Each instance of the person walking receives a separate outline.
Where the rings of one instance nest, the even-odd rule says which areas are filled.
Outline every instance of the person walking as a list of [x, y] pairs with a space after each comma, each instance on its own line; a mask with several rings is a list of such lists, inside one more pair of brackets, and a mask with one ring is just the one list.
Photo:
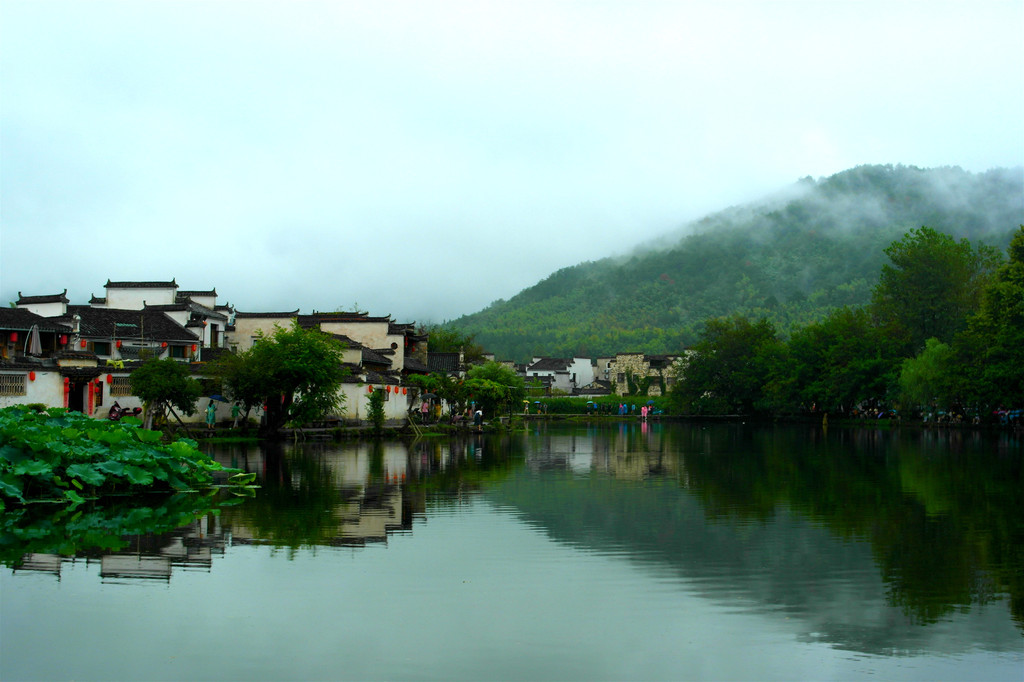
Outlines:
[[213, 430], [214, 428], [216, 417], [216, 408], [213, 400], [211, 399], [208, 404], [206, 408], [206, 418], [207, 430]]

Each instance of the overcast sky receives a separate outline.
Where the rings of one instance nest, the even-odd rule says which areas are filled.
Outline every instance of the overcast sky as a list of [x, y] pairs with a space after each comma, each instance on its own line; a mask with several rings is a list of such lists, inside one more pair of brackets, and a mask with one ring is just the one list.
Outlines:
[[713, 211], [760, 197], [808, 175], [823, 177], [859, 164], [958, 165], [971, 171], [1024, 164], [1024, 1], [969, 0], [965, 2], [728, 2], [407, 2], [118, 2], [0, 2], [0, 301], [64, 290], [74, 304], [100, 294], [106, 280], [176, 280], [183, 289], [215, 290], [242, 311], [361, 309], [407, 322], [441, 321], [478, 310], [570, 265], [622, 252]]

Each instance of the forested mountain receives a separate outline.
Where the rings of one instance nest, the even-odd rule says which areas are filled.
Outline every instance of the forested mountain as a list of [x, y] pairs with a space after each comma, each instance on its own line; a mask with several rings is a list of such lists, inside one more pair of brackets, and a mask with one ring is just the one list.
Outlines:
[[503, 359], [527, 360], [531, 355], [595, 357], [625, 351], [653, 353], [675, 352], [695, 341], [704, 320], [736, 313], [753, 318], [765, 317], [784, 333], [819, 319], [838, 306], [867, 304], [886, 257], [883, 249], [911, 229], [923, 226], [1004, 250], [1017, 227], [1024, 221], [1024, 169], [997, 169], [975, 175], [955, 167], [929, 169], [890, 165], [857, 167], [823, 179], [806, 178], [779, 195], [711, 215], [630, 254], [564, 268], [508, 300], [499, 300], [480, 312], [451, 321], [446, 325], [475, 337], [476, 342]]

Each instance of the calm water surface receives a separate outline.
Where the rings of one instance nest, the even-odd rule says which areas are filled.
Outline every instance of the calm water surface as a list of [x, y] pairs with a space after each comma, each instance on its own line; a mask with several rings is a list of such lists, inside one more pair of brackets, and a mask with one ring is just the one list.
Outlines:
[[592, 426], [537, 425], [512, 436], [372, 443], [217, 449], [219, 461], [258, 472], [259, 492], [252, 498], [154, 499], [85, 510], [74, 520], [6, 518], [0, 581], [0, 677], [4, 680], [332, 680], [336, 679], [539, 680], [957, 679], [1020, 680], [1024, 677], [1024, 516], [1021, 439], [1007, 434], [904, 430], [718, 427], [606, 423]]

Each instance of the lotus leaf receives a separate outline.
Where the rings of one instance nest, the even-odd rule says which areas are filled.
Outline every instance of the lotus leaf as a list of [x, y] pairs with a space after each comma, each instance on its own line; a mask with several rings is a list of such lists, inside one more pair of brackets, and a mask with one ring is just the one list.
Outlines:
[[9, 472], [0, 473], [0, 490], [6, 495], [24, 501], [24, 498], [22, 494], [23, 486], [21, 479]]
[[122, 462], [111, 460], [95, 464], [96, 468], [105, 473], [117, 476], [124, 476], [125, 466]]
[[139, 467], [132, 465], [125, 465], [124, 476], [128, 481], [134, 485], [148, 485], [152, 484], [154, 477], [152, 473]]
[[137, 429], [134, 433], [142, 443], [159, 443], [163, 435], [160, 431], [153, 431], [142, 429]]
[[0, 460], [6, 460], [13, 463], [17, 463], [26, 459], [30, 456], [20, 449], [5, 444], [5, 445], [0, 446]]
[[80, 479], [86, 483], [94, 486], [103, 484], [106, 480], [106, 476], [91, 465], [85, 464], [74, 464], [67, 467], [65, 471], [67, 475]]
[[14, 466], [13, 472], [18, 475], [38, 476], [45, 473], [52, 473], [52, 466], [47, 462], [36, 459], [34, 460], [26, 460], [21, 462]]

